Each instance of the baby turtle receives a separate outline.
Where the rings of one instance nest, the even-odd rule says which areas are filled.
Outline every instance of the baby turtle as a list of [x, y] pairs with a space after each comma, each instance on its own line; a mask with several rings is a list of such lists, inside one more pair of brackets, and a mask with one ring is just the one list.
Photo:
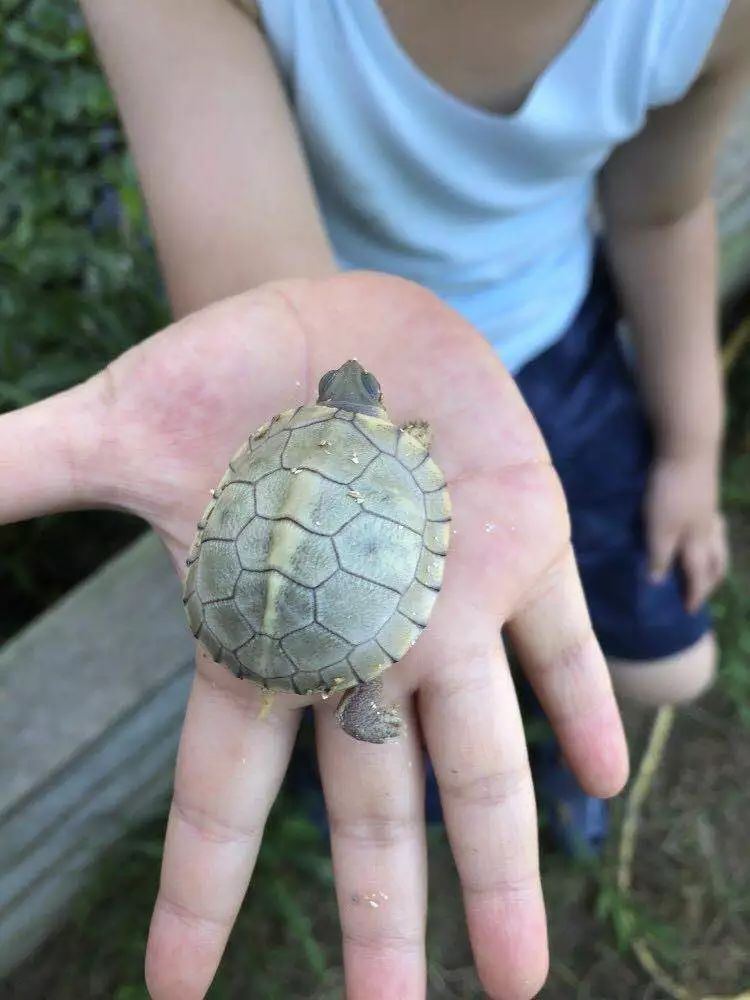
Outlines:
[[336, 713], [343, 730], [360, 740], [379, 744], [398, 736], [401, 723], [396, 709], [382, 705], [380, 674], [404, 655], [426, 626], [442, 582], [450, 531], [450, 502], [444, 476], [429, 455], [430, 428], [421, 420], [397, 428], [387, 417], [378, 380], [353, 359], [321, 377], [317, 405], [287, 410], [259, 429], [236, 453], [203, 515], [188, 560], [183, 600], [191, 630], [217, 662], [269, 689], [307, 694], [345, 691]]

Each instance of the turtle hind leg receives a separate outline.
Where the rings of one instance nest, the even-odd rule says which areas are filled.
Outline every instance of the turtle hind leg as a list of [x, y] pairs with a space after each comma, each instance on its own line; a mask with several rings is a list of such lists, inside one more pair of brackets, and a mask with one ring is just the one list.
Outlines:
[[348, 690], [343, 696], [336, 710], [336, 717], [342, 729], [353, 738], [365, 742], [380, 744], [397, 739], [403, 728], [403, 722], [395, 706], [385, 707], [382, 702], [383, 690], [382, 682], [379, 678], [368, 682], [363, 682]]
[[414, 420], [401, 425], [401, 430], [409, 434], [417, 440], [429, 451], [432, 439], [432, 430], [429, 424], [423, 420]]

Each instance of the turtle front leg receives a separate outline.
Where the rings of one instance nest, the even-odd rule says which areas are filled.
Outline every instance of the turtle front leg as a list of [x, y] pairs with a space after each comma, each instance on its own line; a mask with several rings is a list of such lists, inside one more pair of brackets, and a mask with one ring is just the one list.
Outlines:
[[414, 420], [401, 425], [401, 430], [409, 434], [422, 444], [425, 449], [429, 450], [432, 439], [432, 430], [429, 424], [423, 420]]
[[379, 744], [397, 739], [403, 727], [403, 722], [395, 705], [387, 707], [382, 704], [383, 688], [382, 681], [378, 678], [372, 681], [361, 683], [345, 692], [336, 710], [336, 717], [342, 729], [351, 736], [360, 741]]

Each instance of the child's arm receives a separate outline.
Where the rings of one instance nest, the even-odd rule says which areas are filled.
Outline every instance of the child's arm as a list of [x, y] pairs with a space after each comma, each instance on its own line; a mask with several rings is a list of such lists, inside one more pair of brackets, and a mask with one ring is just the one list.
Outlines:
[[663, 575], [676, 555], [680, 557], [688, 579], [688, 605], [696, 608], [725, 571], [725, 546], [717, 496], [717, 475], [723, 423], [723, 405], [717, 331], [717, 256], [715, 210], [711, 189], [715, 161], [734, 102], [747, 78], [750, 60], [738, 44], [750, 34], [750, 8], [734, 5], [700, 80], [680, 103], [654, 112], [641, 135], [616, 151], [601, 174], [600, 189], [608, 249], [622, 303], [634, 337], [639, 379], [655, 437], [656, 454], [646, 506], [652, 570], [657, 577]]
[[257, 24], [228, 0], [82, 0], [81, 4], [118, 103], [142, 183], [174, 312], [178, 315], [274, 278], [323, 275], [336, 269], [323, 227], [293, 121], [274, 65]]

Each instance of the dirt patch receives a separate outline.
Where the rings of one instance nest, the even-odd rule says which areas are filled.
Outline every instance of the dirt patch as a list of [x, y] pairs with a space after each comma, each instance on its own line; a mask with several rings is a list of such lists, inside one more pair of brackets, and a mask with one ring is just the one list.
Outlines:
[[[708, 994], [734, 994], [750, 985], [750, 858], [747, 846], [750, 812], [747, 777], [750, 772], [750, 731], [738, 722], [734, 706], [718, 691], [694, 708], [680, 713], [643, 814], [634, 865], [633, 910], [627, 912], [634, 933], [645, 937], [660, 964], [698, 998]], [[613, 892], [618, 823], [612, 839], [612, 850], [602, 864], [581, 866], [549, 853], [543, 856], [543, 878], [550, 925], [551, 973], [541, 997], [548, 1000], [665, 1000], [669, 996], [642, 970], [628, 947], [618, 948], [610, 910], [629, 906]], [[439, 1000], [481, 997], [460, 915], [460, 896], [447, 845], [443, 840], [433, 843], [430, 936], [432, 952], [430, 997]], [[632, 715], [636, 759], [642, 745], [645, 717]], [[615, 815], [621, 814], [620, 804], [614, 803]]]

